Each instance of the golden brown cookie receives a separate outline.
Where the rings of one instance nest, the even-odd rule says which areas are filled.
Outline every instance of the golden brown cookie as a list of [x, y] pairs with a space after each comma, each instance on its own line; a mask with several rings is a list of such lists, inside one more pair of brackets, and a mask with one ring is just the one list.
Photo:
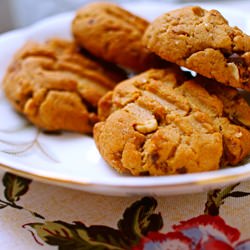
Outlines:
[[[114, 168], [120, 172], [135, 175], [161, 175], [187, 173], [215, 170], [223, 165], [235, 165], [242, 161], [250, 152], [250, 133], [246, 127], [249, 127], [250, 117], [250, 107], [237, 90], [222, 85], [221, 90], [215, 87], [220, 84], [212, 81], [208, 84], [206, 79], [200, 77], [188, 79], [180, 69], [153, 69], [118, 84], [113, 91], [106, 94], [99, 102], [99, 111], [102, 121], [94, 125], [94, 139], [99, 150], [104, 159]], [[209, 92], [207, 86], [216, 86]]]
[[30, 121], [42, 129], [50, 131], [65, 130], [90, 133], [94, 124], [98, 120], [96, 112], [97, 108], [97, 102], [106, 92], [114, 87], [116, 83], [124, 79], [124, 74], [119, 71], [113, 71], [79, 53], [76, 45], [72, 42], [60, 39], [52, 39], [42, 44], [35, 42], [27, 42], [16, 54], [7, 71], [3, 81], [3, 88], [7, 97], [15, 109], [26, 116]]
[[206, 77], [215, 79], [219, 82], [238, 88], [250, 90], [250, 37], [242, 32], [239, 28], [229, 26], [228, 21], [216, 10], [207, 11], [197, 6], [186, 7], [171, 11], [157, 18], [148, 28], [143, 38], [144, 44], [153, 52], [154, 52], [164, 59], [195, 71], [200, 74]]
[[78, 11], [72, 23], [72, 32], [77, 43], [84, 48], [96, 56], [108, 61], [118, 64], [126, 68], [128, 68], [134, 71], [142, 71], [153, 67], [157, 67], [163, 64], [163, 61], [157, 56], [147, 50], [142, 44], [141, 40], [145, 30], [149, 25], [148, 21], [141, 18], [112, 3], [99, 2], [97, 3], [92, 3], [85, 6]]

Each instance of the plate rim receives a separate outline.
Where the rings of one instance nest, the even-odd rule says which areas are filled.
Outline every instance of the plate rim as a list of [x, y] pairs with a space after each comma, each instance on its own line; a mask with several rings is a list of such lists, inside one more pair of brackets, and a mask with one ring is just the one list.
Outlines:
[[[225, 185], [231, 183], [235, 183], [244, 180], [250, 179], [250, 169], [247, 171], [239, 171], [239, 173], [235, 173], [235, 171], [228, 171], [228, 169], [234, 169], [241, 170], [245, 166], [234, 167], [207, 172], [197, 173], [193, 173], [185, 175], [171, 176], [160, 176], [138, 177], [126, 177], [126, 183], [122, 182], [119, 185], [117, 182], [97, 181], [85, 179], [68, 179], [62, 176], [55, 176], [50, 173], [45, 171], [41, 173], [35, 171], [24, 171], [15, 166], [14, 167], [4, 163], [0, 156], [0, 168], [6, 171], [25, 177], [44, 182], [48, 182], [54, 184], [68, 186], [79, 189], [83, 189], [88, 186], [95, 186], [97, 185], [106, 187], [110, 189], [115, 188], [121, 189], [126, 188], [155, 188], [157, 189], [180, 188], [189, 186], [190, 189], [200, 186], [204, 187], [212, 185], [216, 186], [219, 185]], [[55, 15], [41, 20], [29, 26], [23, 28], [17, 29], [1, 34], [0, 35], [0, 40], [10, 39], [14, 36], [26, 36], [37, 27], [42, 26], [46, 23], [55, 21], [61, 18], [70, 18], [74, 15], [75, 11], [71, 11]], [[195, 179], [184, 182], [183, 181], [167, 182], [170, 179], [181, 179], [181, 177], [189, 175]], [[135, 186], [135, 180], [145, 178], [152, 180], [148, 183], [137, 183]], [[174, 6], [178, 7], [179, 5], [168, 3], [160, 3], [160, 6]], [[119, 182], [124, 176], [119, 177], [114, 177]], [[245, 16], [247, 13], [243, 11], [235, 11], [238, 13], [244, 13]], [[233, 10], [233, 8], [225, 7], [225, 10]], [[143, 190], [136, 190], [136, 193], [141, 193]], [[210, 3], [206, 6], [213, 6]], [[124, 6], [129, 3], [123, 3]], [[222, 173], [226, 170], [226, 174]], [[165, 194], [168, 194], [167, 189]], [[147, 1], [153, 3], [153, 1]], [[127, 181], [131, 179], [132, 181]]]

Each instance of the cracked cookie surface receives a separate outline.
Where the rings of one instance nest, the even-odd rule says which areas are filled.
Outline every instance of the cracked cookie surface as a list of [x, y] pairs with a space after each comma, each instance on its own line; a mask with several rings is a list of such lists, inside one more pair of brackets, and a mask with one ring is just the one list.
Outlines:
[[50, 39], [46, 43], [28, 42], [16, 53], [7, 71], [3, 81], [3, 90], [14, 108], [25, 116], [34, 124], [43, 129], [49, 131], [66, 130], [80, 132], [91, 133], [93, 126], [98, 120], [96, 112], [98, 100], [108, 91], [112, 89], [118, 82], [125, 78], [123, 71], [112, 71], [105, 66], [81, 54], [76, 46], [73, 42], [60, 39]]
[[208, 11], [197, 6], [186, 7], [171, 11], [162, 15], [152, 22], [144, 34], [143, 41], [147, 48], [154, 52], [164, 59], [195, 71], [200, 74], [206, 77], [216, 79], [217, 81], [233, 87], [250, 90], [250, 37], [242, 32], [239, 28], [230, 26], [228, 22], [218, 11], [214, 10]]
[[214, 170], [226, 165], [235, 165], [242, 161], [250, 152], [250, 132], [248, 131], [250, 119], [250, 108], [247, 102], [235, 89], [222, 85], [220, 86], [217, 82], [200, 77], [194, 78], [189, 78], [177, 68], [170, 69], [153, 69], [118, 84], [114, 90], [106, 94], [99, 102], [99, 114], [101, 121], [94, 125], [94, 138], [99, 151], [108, 164], [121, 173], [129, 173], [133, 175], [160, 175], [179, 174]]
[[78, 10], [72, 23], [72, 32], [77, 43], [84, 48], [96, 56], [108, 61], [118, 64], [137, 72], [139, 71], [143, 71], [152, 67], [158, 67], [165, 63], [158, 56], [146, 49], [141, 40], [145, 30], [148, 26], [149, 22], [112, 3], [91, 3]]

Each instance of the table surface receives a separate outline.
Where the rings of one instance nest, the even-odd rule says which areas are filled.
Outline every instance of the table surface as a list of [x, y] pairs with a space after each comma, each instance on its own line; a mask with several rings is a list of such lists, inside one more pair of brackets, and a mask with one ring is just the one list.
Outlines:
[[[192, 242], [200, 240], [205, 242], [209, 239], [210, 248], [203, 249], [250, 249], [250, 215], [249, 211], [250, 197], [250, 181], [203, 193], [163, 197], [140, 196], [130, 197], [113, 197], [88, 193], [45, 184], [25, 179], [8, 173], [0, 172], [0, 212], [1, 216], [0, 225], [0, 249], [18, 249], [23, 250], [46, 249], [121, 249], [135, 249], [165, 250], [163, 244], [168, 245], [175, 240], [184, 250]], [[159, 248], [161, 242], [163, 248]]]
[[[20, 177], [0, 170], [0, 249], [16, 249], [20, 250], [53, 249], [71, 250], [78, 249], [98, 249], [102, 250], [109, 249], [115, 250], [130, 249], [137, 250], [192, 249], [199, 244], [202, 249], [250, 249], [250, 215], [249, 211], [250, 199], [250, 181], [239, 183], [219, 189], [211, 190], [203, 193], [162, 197], [154, 196], [113, 197], [89, 193], [46, 184]], [[247, 10], [250, 6], [249, 1], [219, 1], [218, 5], [230, 5], [240, 10]]]

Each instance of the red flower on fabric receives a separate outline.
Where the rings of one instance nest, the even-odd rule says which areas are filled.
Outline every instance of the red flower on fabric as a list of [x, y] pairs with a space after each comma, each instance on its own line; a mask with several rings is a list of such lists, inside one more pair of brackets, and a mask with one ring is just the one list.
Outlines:
[[138, 246], [134, 247], [133, 250], [201, 250], [250, 250], [250, 239], [245, 241], [239, 242], [240, 234], [239, 230], [228, 225], [225, 222], [221, 217], [218, 216], [202, 215], [186, 221], [183, 221], [178, 224], [173, 226], [174, 231], [169, 233], [165, 234], [154, 232], [148, 234], [147, 237], [143, 238]]

